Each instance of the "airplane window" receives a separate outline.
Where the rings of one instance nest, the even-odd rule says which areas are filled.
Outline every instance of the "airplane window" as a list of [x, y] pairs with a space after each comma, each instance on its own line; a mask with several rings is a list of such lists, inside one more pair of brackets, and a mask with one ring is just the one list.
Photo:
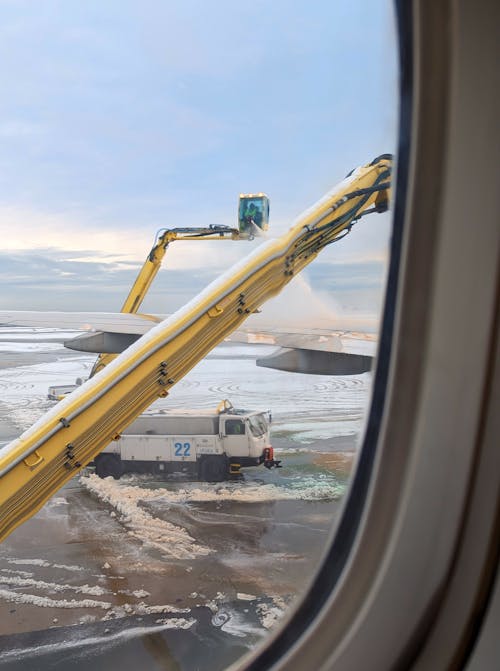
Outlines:
[[[4, 147], [4, 197], [0, 205], [2, 301], [0, 305], [0, 520], [0, 670], [30, 668], [79, 668], [224, 669], [270, 638], [305, 595], [339, 522], [358, 464], [371, 396], [390, 254], [398, 111], [397, 45], [392, 3], [244, 3], [151, 2], [145, 3], [42, 4], [26, 12], [11, 2], [0, 7], [0, 29], [10, 65], [1, 71], [4, 106], [0, 114], [0, 134]], [[246, 433], [244, 443], [226, 437]], [[136, 419], [134, 434], [123, 432]]]

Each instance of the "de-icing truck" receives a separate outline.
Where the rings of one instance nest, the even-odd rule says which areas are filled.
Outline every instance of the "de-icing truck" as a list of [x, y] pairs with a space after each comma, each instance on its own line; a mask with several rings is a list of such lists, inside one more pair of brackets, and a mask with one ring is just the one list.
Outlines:
[[94, 461], [96, 472], [100, 477], [112, 476], [117, 480], [125, 472], [165, 474], [182, 472], [203, 481], [218, 482], [240, 474], [240, 467], [263, 465], [268, 468], [280, 467], [280, 462], [275, 460], [270, 440], [271, 411], [251, 411], [235, 408], [226, 400], [214, 411], [183, 410], [171, 411], [164, 410], [154, 413], [146, 413], [140, 416], [97, 456]]

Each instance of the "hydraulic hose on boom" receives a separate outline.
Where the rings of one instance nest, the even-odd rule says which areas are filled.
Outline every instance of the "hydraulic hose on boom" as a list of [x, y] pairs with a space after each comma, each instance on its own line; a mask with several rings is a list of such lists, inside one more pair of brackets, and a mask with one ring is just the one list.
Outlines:
[[2, 451], [0, 458], [0, 541], [42, 507], [44, 503], [93, 458], [158, 397], [165, 397], [173, 386], [199, 361], [266, 301], [277, 293], [328, 245], [342, 238], [361, 217], [371, 212], [384, 212], [388, 206], [392, 160], [389, 155], [382, 155], [368, 165], [358, 168], [321, 200], [302, 215], [289, 231], [278, 238], [264, 243], [246, 258], [231, 268], [179, 311], [153, 328], [96, 375], [59, 403]]

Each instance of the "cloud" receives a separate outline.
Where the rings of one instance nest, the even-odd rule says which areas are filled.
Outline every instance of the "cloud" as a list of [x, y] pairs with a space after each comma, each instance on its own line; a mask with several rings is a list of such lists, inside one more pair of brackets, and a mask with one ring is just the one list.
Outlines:
[[[396, 147], [396, 54], [390, 8], [370, 0], [363, 7], [349, 1], [310, 3], [269, 2], [235, 3], [230, 0], [206, 4], [193, 0], [135, 3], [102, 2], [68, 3], [52, 0], [36, 4], [17, 1], [0, 5], [0, 57], [11, 65], [0, 72], [3, 101], [0, 113], [0, 232], [3, 250], [2, 295], [13, 303], [50, 308], [115, 309], [127, 292], [160, 227], [235, 225], [238, 192], [266, 191], [271, 198], [272, 236], [288, 229], [294, 218], [354, 167]], [[174, 243], [147, 301], [153, 311], [164, 311], [164, 305], [176, 305], [252, 249], [247, 243]], [[348, 284], [347, 274], [356, 262], [380, 262], [385, 256], [390, 226], [377, 217], [377, 223], [360, 222], [348, 238], [322, 253], [323, 271], [314, 278], [341, 292], [371, 290], [368, 275]], [[345, 267], [333, 284], [328, 274], [342, 262]]]
[[[116, 270], [116, 264], [137, 268], [146, 258], [155, 241], [156, 231], [153, 229], [147, 233], [142, 226], [133, 231], [127, 227], [123, 230], [104, 225], [98, 213], [81, 211], [71, 212], [45, 212], [16, 207], [0, 205], [0, 233], [3, 251], [10, 250], [17, 253], [51, 249], [57, 251], [58, 259], [83, 263], [109, 263], [112, 270]], [[172, 269], [194, 270], [200, 268], [220, 269], [229, 266], [250, 250], [251, 244], [247, 242], [215, 241], [200, 241], [194, 242], [178, 241], [171, 244], [165, 259], [165, 265]], [[27, 255], [31, 260], [33, 255]], [[27, 271], [30, 265], [25, 265]]]
[[65, 256], [80, 255], [83, 251], [96, 260], [103, 254], [107, 254], [107, 261], [137, 259], [141, 241], [144, 245], [143, 236], [139, 233], [128, 232], [121, 240], [117, 232], [103, 227], [101, 222], [91, 215], [86, 218], [83, 213], [42, 211], [14, 206], [0, 205], [0, 232], [3, 250], [21, 251], [48, 249], [65, 250]]
[[[59, 249], [42, 249], [35, 252], [0, 252], [0, 281], [2, 288], [1, 309], [32, 310], [118, 311], [129, 291], [137, 274], [138, 268], [110, 261], [106, 255], [88, 260], [69, 260]], [[164, 313], [172, 311], [187, 301], [213, 279], [213, 274], [207, 271], [195, 273], [189, 270], [161, 272], [148, 295], [149, 308], [146, 304], [145, 311]]]
[[[13, 252], [0, 251], [0, 283], [2, 287], [1, 310], [119, 311], [132, 285], [140, 265], [124, 264], [110, 259], [106, 254], [78, 257], [78, 253], [48, 248], [35, 251]], [[324, 325], [336, 318], [352, 312], [374, 315], [380, 308], [383, 295], [383, 267], [375, 264], [355, 264], [349, 268], [314, 262], [309, 268], [308, 274], [295, 278], [282, 294], [271, 301], [263, 309], [263, 314], [290, 325], [308, 324]], [[172, 313], [196, 295], [218, 276], [218, 269], [203, 267], [174, 269], [166, 265], [157, 276], [140, 311], [148, 313]]]

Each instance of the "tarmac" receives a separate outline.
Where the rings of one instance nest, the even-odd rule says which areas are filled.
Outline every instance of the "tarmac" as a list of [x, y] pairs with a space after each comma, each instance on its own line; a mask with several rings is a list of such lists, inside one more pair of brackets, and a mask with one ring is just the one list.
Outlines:
[[[277, 417], [274, 443], [285, 468], [271, 471], [262, 468], [244, 469], [243, 480], [212, 485], [176, 479], [160, 481], [148, 476], [131, 476], [107, 483], [88, 473], [64, 486], [41, 511], [12, 533], [0, 547], [0, 669], [66, 669], [70, 659], [72, 668], [124, 668], [141, 663], [145, 668], [222, 669], [257, 644], [287, 615], [319, 567], [324, 549], [337, 521], [355, 457], [356, 435], [351, 426], [361, 426], [361, 411], [370, 387], [366, 377], [356, 380], [301, 376], [284, 390], [280, 372], [256, 369], [251, 358], [234, 348], [220, 352], [189, 375], [173, 402], [198, 408], [228, 396], [245, 407], [256, 407], [254, 389], [261, 385], [264, 373], [267, 393], [260, 396]], [[42, 393], [48, 379], [64, 385], [70, 375], [88, 370], [92, 359], [59, 349], [45, 351], [40, 341], [40, 351], [2, 352], [1, 386], [8, 390], [0, 404], [0, 439], [10, 440], [19, 434], [23, 421], [31, 421], [50, 405]], [[326, 399], [318, 404], [318, 387], [328, 395], [332, 383], [338, 386], [339, 408]], [[292, 398], [295, 407], [288, 406], [284, 391]], [[207, 662], [206, 649], [213, 651]]]

